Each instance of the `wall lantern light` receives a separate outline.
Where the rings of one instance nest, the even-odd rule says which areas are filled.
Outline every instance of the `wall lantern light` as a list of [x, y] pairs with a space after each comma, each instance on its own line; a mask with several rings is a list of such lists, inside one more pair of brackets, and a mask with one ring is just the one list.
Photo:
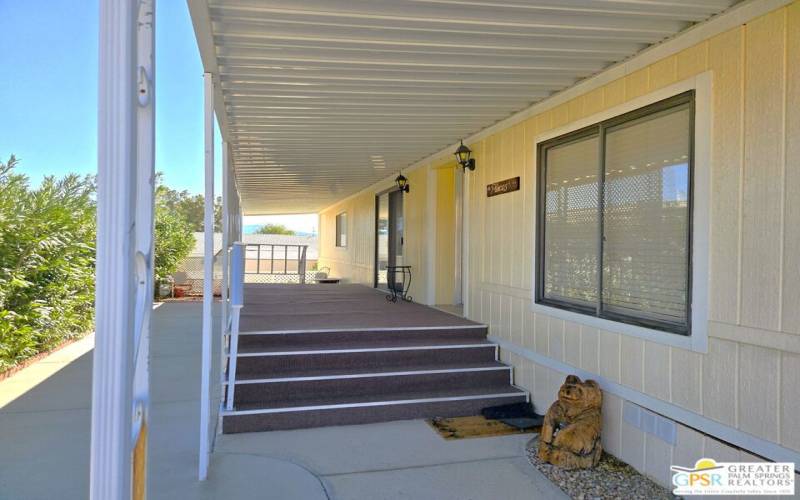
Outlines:
[[409, 193], [410, 189], [407, 178], [400, 173], [396, 179], [395, 180], [399, 190], [406, 193]]
[[468, 147], [464, 145], [462, 140], [460, 145], [454, 153], [459, 164], [465, 171], [468, 169], [474, 172], [475, 168], [475, 159], [470, 157], [472, 152]]

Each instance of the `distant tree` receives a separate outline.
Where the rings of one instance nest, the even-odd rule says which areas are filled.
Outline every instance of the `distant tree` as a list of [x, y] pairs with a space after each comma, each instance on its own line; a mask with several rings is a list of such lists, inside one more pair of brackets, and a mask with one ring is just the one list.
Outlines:
[[282, 224], [274, 224], [271, 223], [260, 226], [255, 232], [257, 234], [267, 234], [290, 235], [295, 235], [296, 232], [288, 228]]
[[[163, 185], [163, 173], [158, 172], [156, 180], [156, 194], [160, 204], [166, 209], [174, 213], [187, 221], [190, 226], [192, 231], [200, 232], [204, 231], [204, 196], [201, 194], [191, 194], [186, 190], [178, 191]], [[214, 226], [214, 232], [221, 232], [222, 206], [222, 201], [221, 197], [217, 197], [214, 204], [215, 219]]]

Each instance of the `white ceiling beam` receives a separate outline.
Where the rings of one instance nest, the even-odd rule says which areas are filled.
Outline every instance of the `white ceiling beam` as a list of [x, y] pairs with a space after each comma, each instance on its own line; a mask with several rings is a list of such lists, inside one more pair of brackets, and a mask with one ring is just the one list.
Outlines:
[[293, 0], [239, 0], [210, 6], [212, 17], [234, 13], [244, 13], [252, 17], [265, 17], [286, 16], [371, 21], [405, 22], [426, 25], [441, 25], [460, 26], [467, 30], [470, 26], [490, 26], [519, 27], [531, 29], [543, 29], [555, 27], [562, 29], [603, 29], [623, 32], [630, 31], [652, 32], [663, 36], [667, 36], [686, 27], [686, 23], [679, 19], [661, 19], [656, 15], [609, 10], [605, 12], [583, 12], [566, 9], [541, 12], [518, 8], [501, 8], [479, 5], [462, 5], [458, 10], [446, 5], [398, 0], [304, 0], [300, 2]]
[[[257, 72], [262, 75], [268, 75], [273, 71], [293, 71], [303, 74], [308, 71], [335, 72], [342, 72], [349, 75], [357, 74], [376, 75], [381, 75], [388, 72], [398, 75], [414, 75], [439, 77], [456, 75], [463, 76], [475, 75], [480, 76], [499, 75], [494, 69], [470, 64], [463, 64], [459, 66], [423, 66], [419, 67], [378, 64], [351, 64], [344, 62], [316, 61], [296, 61], [285, 62], [267, 61], [263, 62], [250, 60], [241, 62], [227, 61], [220, 65], [226, 75]], [[567, 69], [550, 69], [519, 67], [514, 67], [503, 71], [502, 76], [523, 76], [534, 78], [539, 76], [576, 78], [575, 71]]]
[[342, 40], [308, 37], [285, 38], [273, 36], [244, 36], [240, 34], [220, 34], [215, 36], [216, 44], [228, 47], [251, 48], [292, 48], [313, 49], [323, 47], [331, 49], [382, 52], [422, 52], [469, 56], [473, 54], [511, 54], [548, 55], [571, 57], [597, 57], [609, 60], [617, 60], [623, 58], [633, 50], [644, 45], [629, 43], [624, 44], [602, 41], [575, 40], [570, 42], [552, 39], [529, 43], [524, 43], [514, 40], [515, 43], [484, 43], [478, 38], [472, 38], [471, 43], [401, 43], [382, 40]]
[[283, 99], [325, 99], [330, 96], [341, 97], [367, 97], [400, 99], [407, 100], [445, 98], [469, 98], [489, 100], [495, 100], [516, 103], [537, 100], [548, 96], [553, 92], [549, 90], [488, 89], [484, 91], [480, 89], [463, 89], [454, 86], [449, 93], [447, 89], [431, 90], [409, 87], [394, 89], [375, 90], [368, 87], [361, 89], [323, 89], [317, 88], [304, 90], [292, 88], [268, 89], [227, 89], [223, 92], [226, 98], [247, 97], [260, 97]]
[[575, 83], [575, 77], [555, 74], [537, 74], [525, 75], [501, 73], [480, 73], [461, 70], [443, 74], [425, 74], [396, 71], [378, 71], [366, 73], [353, 70], [347, 71], [306, 69], [302, 70], [263, 70], [259, 72], [235, 69], [229, 73], [224, 66], [220, 76], [223, 84], [257, 84], [264, 83], [281, 84], [308, 83], [330, 85], [365, 83], [371, 85], [394, 85], [411, 83], [433, 85], [454, 85], [463, 84], [491, 86], [522, 85], [552, 86], [561, 87]]
[[541, 93], [545, 92], [549, 93], [558, 86], [548, 83], [531, 83], [527, 84], [509, 83], [502, 85], [479, 83], [438, 84], [422, 82], [388, 83], [364, 82], [360, 84], [356, 82], [318, 82], [269, 82], [223, 83], [223, 89], [232, 93], [253, 91], [258, 92], [307, 92], [311, 91], [346, 92], [385, 92], [390, 91], [394, 93], [412, 91], [446, 91], [453, 90], [458, 91], [501, 92], [505, 94], [509, 92]]
[[268, 49], [226, 47], [218, 49], [217, 57], [224, 64], [231, 62], [266, 62], [286, 64], [291, 63], [330, 63], [366, 66], [409, 67], [427, 67], [460, 69], [467, 64], [474, 67], [501, 69], [512, 68], [534, 70], [551, 70], [587, 72], [595, 72], [606, 66], [609, 61], [589, 57], [573, 58], [539, 56], [485, 55], [470, 56], [468, 61], [448, 55], [422, 52], [413, 54], [407, 53], [384, 54], [368, 51], [358, 51], [338, 49], [326, 50], [322, 49], [308, 50], [290, 48], [284, 49]]
[[435, 34], [447, 36], [469, 34], [474, 40], [487, 37], [497, 37], [516, 38], [522, 41], [532, 41], [543, 39], [616, 41], [621, 42], [652, 44], [664, 38], [663, 35], [647, 32], [616, 32], [599, 29], [578, 31], [553, 28], [534, 30], [516, 27], [472, 26], [467, 30], [457, 26], [429, 25], [354, 20], [330, 19], [325, 18], [313, 19], [307, 17], [300, 19], [284, 16], [256, 17], [226, 13], [223, 18], [217, 18], [214, 25], [218, 26], [221, 22], [232, 23], [242, 23], [257, 27], [263, 26], [266, 32], [273, 25], [284, 25], [292, 29], [307, 29], [320, 30], [324, 29], [372, 32], [375, 39], [390, 33], [398, 33], [414, 35], [422, 35]]
[[531, 33], [524, 34], [503, 32], [482, 34], [447, 31], [403, 30], [379, 30], [368, 28], [273, 22], [269, 20], [258, 22], [242, 20], [233, 22], [222, 22], [214, 24], [214, 39], [217, 44], [248, 42], [273, 43], [280, 41], [295, 42], [335, 43], [342, 45], [356, 45], [360, 47], [373, 45], [403, 47], [456, 47], [470, 49], [493, 49], [530, 51], [609, 53], [622, 57], [643, 46], [643, 42], [616, 39], [613, 34], [608, 34], [603, 38], [571, 38], [548, 36]]
[[703, 1], [684, 0], [672, 1], [644, 0], [640, 1], [634, 0], [553, 0], [545, 1], [507, 0], [407, 0], [413, 4], [429, 4], [446, 6], [452, 8], [479, 7], [500, 8], [546, 12], [578, 12], [586, 14], [614, 14], [625, 15], [633, 17], [640, 16], [697, 21], [704, 19], [718, 11], [729, 6], [731, 2], [727, 0]]

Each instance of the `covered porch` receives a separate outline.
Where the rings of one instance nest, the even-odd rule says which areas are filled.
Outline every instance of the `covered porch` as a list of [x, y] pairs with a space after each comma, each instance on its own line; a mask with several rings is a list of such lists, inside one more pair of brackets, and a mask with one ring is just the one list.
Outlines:
[[[798, 128], [791, 104], [798, 101], [798, 1], [774, 0], [504, 2], [455, 0], [321, 1], [188, 0], [204, 71], [205, 174], [205, 228], [215, 226], [214, 196], [222, 191], [221, 308], [213, 302], [213, 232], [205, 232], [204, 304], [193, 320], [199, 365], [198, 478], [213, 479], [226, 442], [242, 442], [224, 433], [270, 430], [275, 437], [291, 428], [353, 424], [471, 412], [502, 401], [534, 400], [540, 412], [554, 400], [566, 373], [596, 380], [604, 392], [602, 447], [669, 488], [672, 463], [690, 466], [702, 457], [800, 463], [800, 428], [792, 415], [798, 362], [797, 268], [784, 251], [800, 239], [790, 222], [800, 189], [794, 169]], [[97, 293], [97, 344], [94, 363], [91, 495], [95, 499], [122, 498], [145, 487], [148, 426], [156, 424], [156, 378], [149, 373], [152, 273], [152, 205], [154, 138], [153, 1], [104, 1], [101, 22]], [[321, 263], [353, 286], [280, 288], [242, 286], [242, 218], [247, 214], [320, 213]], [[412, 295], [422, 304], [389, 304], [373, 287], [383, 283], [387, 266], [413, 266]], [[607, 241], [615, 208], [624, 207], [615, 247]], [[420, 305], [463, 305], [464, 320]], [[467, 349], [495, 350], [495, 358], [463, 359]], [[562, 195], [563, 221], [552, 218], [556, 192]], [[222, 190], [215, 188], [215, 156], [221, 156]], [[508, 482], [485, 497], [513, 497]], [[677, 307], [667, 315], [659, 309], [663, 295]], [[579, 144], [583, 144], [558, 162], [558, 148]], [[222, 135], [222, 151], [214, 152], [215, 124]], [[456, 489], [430, 492], [439, 499], [458, 494]], [[609, 254], [618, 273], [606, 280]], [[621, 297], [615, 306], [608, 293], [616, 286]], [[668, 213], [678, 211], [681, 221], [670, 226]], [[564, 289], [551, 298], [553, 282]], [[591, 214], [584, 227], [574, 220]]]
[[[263, 498], [317, 500], [335, 498], [344, 500], [422, 498], [453, 499], [492, 498], [501, 487], [507, 499], [565, 498], [558, 488], [527, 465], [524, 448], [530, 434], [450, 441], [443, 440], [423, 420], [217, 436], [207, 481], [197, 482], [197, 437], [200, 431], [197, 382], [200, 373], [201, 337], [197, 334], [201, 326], [201, 304], [196, 302], [168, 302], [155, 309], [152, 316], [150, 374], [153, 389], [150, 418], [147, 498], [155, 499], [230, 499]], [[31, 500], [59, 498], [80, 499], [89, 497], [89, 460], [93, 338], [88, 338], [72, 352], [60, 352], [42, 361], [47, 365], [59, 363], [62, 367], [44, 380], [37, 380], [27, 371], [0, 383], [0, 391], [6, 398], [16, 390], [16, 396], [0, 409], [0, 497]], [[213, 384], [216, 395], [220, 386]]]

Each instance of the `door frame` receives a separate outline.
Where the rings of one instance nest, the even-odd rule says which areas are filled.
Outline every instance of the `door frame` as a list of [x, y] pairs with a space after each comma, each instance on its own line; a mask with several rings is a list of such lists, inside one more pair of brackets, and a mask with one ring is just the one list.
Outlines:
[[[374, 238], [373, 269], [373, 288], [378, 289], [378, 283], [379, 246], [379, 241], [378, 226], [380, 197], [387, 194], [387, 203], [388, 201], [388, 194], [399, 191], [402, 198], [404, 195], [403, 191], [396, 187], [392, 187], [375, 193], [374, 204], [374, 224], [373, 228]], [[403, 211], [405, 211], [405, 199], [403, 199]], [[405, 220], [404, 222], [403, 233], [404, 231], [403, 240], [405, 236]], [[391, 210], [391, 204], [389, 201], [389, 210]]]

